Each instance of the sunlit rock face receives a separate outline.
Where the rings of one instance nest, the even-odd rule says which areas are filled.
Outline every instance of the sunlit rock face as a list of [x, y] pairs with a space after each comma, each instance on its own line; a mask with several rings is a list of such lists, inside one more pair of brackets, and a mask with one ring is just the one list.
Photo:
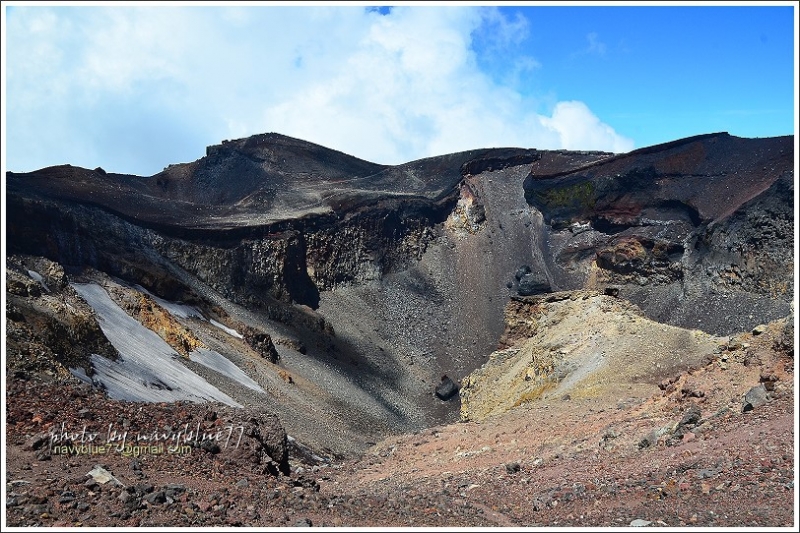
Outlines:
[[700, 331], [661, 324], [644, 317], [640, 309], [628, 301], [589, 290], [554, 292], [545, 296], [516, 297], [509, 302], [506, 311], [507, 320], [503, 340], [504, 348], [492, 353], [485, 364], [463, 380], [461, 391], [461, 416], [463, 420], [481, 421], [501, 414], [520, 405], [543, 398], [590, 398], [614, 395], [616, 391], [653, 388], [659, 382], [690, 368], [704, 365], [719, 349], [725, 340]]
[[[192, 163], [171, 165], [152, 177], [141, 177], [63, 165], [25, 174], [7, 173], [7, 243], [9, 255], [54, 263], [65, 272], [60, 287], [102, 286], [122, 312], [144, 328], [172, 351], [171, 357], [220, 392], [193, 385], [194, 394], [262, 408], [279, 414], [288, 431], [321, 448], [348, 454], [389, 433], [416, 429], [459, 417], [459, 395], [435, 395], [444, 374], [457, 386], [497, 348], [506, 327], [503, 314], [511, 297], [540, 296], [561, 290], [614, 288], [616, 295], [637, 304], [646, 318], [721, 336], [786, 316], [793, 293], [793, 138], [742, 139], [723, 134], [705, 135], [622, 154], [506, 148], [473, 150], [389, 166], [371, 163], [320, 146], [274, 133], [209, 146], [206, 156]], [[22, 320], [44, 292], [35, 276], [18, 265], [8, 285], [19, 335], [28, 338], [55, 325]], [[102, 312], [83, 310], [97, 323], [75, 338], [80, 349], [58, 368], [83, 368], [88, 378], [97, 356], [113, 362], [114, 343], [103, 328]], [[67, 316], [71, 311], [64, 305], [50, 314]], [[56, 336], [38, 335], [42, 346]]]

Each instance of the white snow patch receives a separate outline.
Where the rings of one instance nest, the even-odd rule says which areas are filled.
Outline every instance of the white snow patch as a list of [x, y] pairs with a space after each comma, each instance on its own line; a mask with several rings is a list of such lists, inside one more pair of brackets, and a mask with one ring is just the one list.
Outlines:
[[51, 292], [44, 281], [43, 276], [37, 272], [32, 270], [27, 270], [28, 273], [30, 277], [36, 281], [48, 292]]
[[210, 319], [210, 323], [220, 329], [232, 336], [240, 339], [244, 339], [242, 335], [234, 329], [228, 327], [215, 320]]
[[[163, 308], [167, 310], [172, 315], [179, 318], [198, 318], [202, 320], [207, 320], [199, 310], [192, 306], [180, 303], [172, 302], [161, 298], [153, 294], [143, 287], [139, 285], [134, 285], [135, 289], [146, 294], [150, 297]], [[213, 325], [234, 337], [242, 339], [242, 335], [234, 329], [228, 327], [215, 320], [211, 319], [208, 321]]]
[[[180, 363], [180, 355], [154, 332], [146, 328], [130, 316], [111, 299], [102, 287], [94, 283], [84, 284], [72, 284], [73, 288], [87, 301], [97, 314], [98, 322], [104, 334], [121, 355], [115, 362], [93, 353], [91, 359], [95, 372], [91, 381], [105, 388], [109, 397], [122, 400], [156, 402], [169, 402], [184, 400], [196, 402], [217, 401], [237, 407], [243, 406]], [[72, 369], [73, 374], [80, 378], [82, 372]]]
[[88, 384], [92, 385], [92, 380], [86, 373], [84, 369], [80, 367], [70, 368], [70, 372], [76, 377], [82, 381]]
[[260, 386], [235, 364], [219, 353], [215, 351], [203, 348], [200, 348], [189, 353], [190, 360], [201, 364], [219, 373], [228, 377], [253, 390], [260, 392], [264, 392]]

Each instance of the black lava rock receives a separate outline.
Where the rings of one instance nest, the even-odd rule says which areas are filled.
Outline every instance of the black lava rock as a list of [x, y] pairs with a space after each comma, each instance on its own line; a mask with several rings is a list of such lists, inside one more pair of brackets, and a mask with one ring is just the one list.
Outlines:
[[515, 274], [515, 278], [519, 281], [524, 276], [531, 273], [532, 271], [531, 267], [527, 265], [522, 265], [524, 266], [519, 267], [516, 272]]
[[548, 281], [544, 278], [537, 274], [529, 273], [522, 276], [519, 283], [518, 292], [519, 296], [527, 296], [544, 293], [551, 292], [551, 287]]
[[448, 400], [455, 396], [458, 391], [459, 387], [452, 379], [445, 375], [444, 375], [440, 384], [436, 387], [435, 392], [436, 396], [440, 399], [444, 401]]

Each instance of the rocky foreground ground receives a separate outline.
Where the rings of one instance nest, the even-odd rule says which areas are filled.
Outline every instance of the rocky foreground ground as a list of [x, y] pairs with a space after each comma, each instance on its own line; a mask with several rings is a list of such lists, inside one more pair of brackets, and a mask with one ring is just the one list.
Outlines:
[[726, 338], [713, 358], [648, 388], [619, 390], [601, 396], [540, 398], [479, 422], [461, 422], [385, 439], [357, 458], [324, 458], [284, 435], [278, 421], [266, 415], [213, 404], [147, 404], [111, 400], [86, 385], [9, 376], [6, 401], [6, 525], [13, 526], [630, 526], [792, 527], [797, 525], [794, 448], [795, 398], [793, 348], [785, 346], [785, 324], [774, 323], [750, 333]]

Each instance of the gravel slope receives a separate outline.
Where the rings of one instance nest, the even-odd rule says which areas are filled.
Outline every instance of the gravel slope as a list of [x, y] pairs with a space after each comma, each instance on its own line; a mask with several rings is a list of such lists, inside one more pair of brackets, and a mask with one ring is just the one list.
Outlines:
[[[675, 375], [650, 389], [572, 399], [550, 398], [529, 403], [483, 421], [440, 426], [380, 441], [357, 460], [329, 462], [313, 455], [299, 443], [290, 444], [290, 474], [273, 475], [251, 458], [197, 448], [181, 453], [145, 453], [137, 458], [119, 453], [63, 455], [49, 453], [38, 436], [65, 423], [67, 428], [104, 428], [109, 424], [132, 431], [199, 423], [209, 430], [224, 425], [231, 408], [210, 404], [140, 404], [109, 399], [85, 386], [10, 379], [8, 387], [6, 438], [6, 525], [11, 526], [226, 526], [619, 526], [643, 519], [652, 526], [767, 527], [797, 527], [794, 447], [795, 407], [793, 355], [775, 349], [783, 328], [775, 322], [755, 335], [749, 333], [729, 338], [726, 351], [706, 364]], [[769, 400], [743, 413], [743, 395], [760, 383], [770, 386]], [[99, 484], [86, 476], [99, 463], [125, 485]]]

